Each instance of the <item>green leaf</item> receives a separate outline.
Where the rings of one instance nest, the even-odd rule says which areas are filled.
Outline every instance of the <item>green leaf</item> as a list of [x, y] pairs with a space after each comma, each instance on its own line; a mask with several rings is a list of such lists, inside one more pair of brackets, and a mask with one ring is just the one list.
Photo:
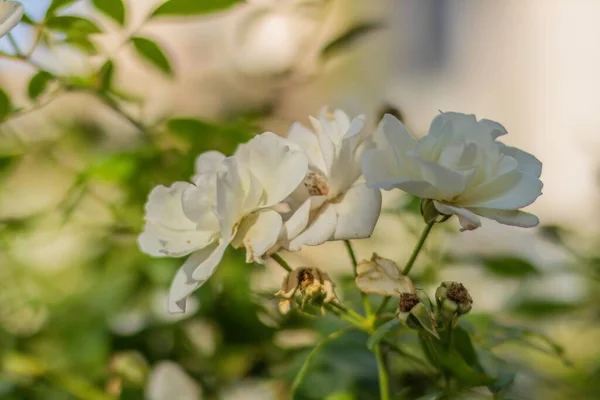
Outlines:
[[241, 0], [169, 0], [160, 6], [152, 13], [151, 18], [159, 16], [187, 16], [200, 15], [212, 12], [223, 10], [232, 6]]
[[439, 336], [433, 324], [432, 315], [427, 306], [421, 302], [414, 306], [410, 312], [410, 317], [414, 318], [418, 321], [420, 326], [426, 331], [439, 340]]
[[328, 57], [345, 50], [367, 34], [382, 28], [383, 24], [379, 22], [367, 22], [355, 26], [350, 29], [331, 41], [322, 49], [322, 57]]
[[395, 318], [378, 327], [376, 331], [368, 338], [367, 343], [367, 348], [372, 351], [373, 351], [375, 347], [384, 337], [387, 333], [391, 332], [394, 328], [398, 326], [400, 322], [398, 319]]
[[468, 332], [463, 328], [458, 326], [453, 329], [452, 334], [452, 345], [461, 355], [469, 365], [474, 366], [479, 365], [479, 361], [474, 347]]
[[507, 363], [492, 353], [490, 350], [478, 349], [478, 358], [487, 374], [496, 378], [495, 382], [489, 385], [488, 388], [494, 393], [502, 394], [508, 390], [512, 384], [516, 375], [514, 371], [512, 371]]
[[67, 34], [73, 36], [87, 36], [93, 34], [101, 33], [102, 31], [100, 27], [94, 22], [86, 18], [80, 17], [78, 16], [67, 15], [63, 16], [53, 16], [46, 21], [46, 27], [51, 30]]
[[122, 0], [92, 0], [93, 5], [101, 12], [116, 21], [119, 25], [124, 26], [125, 22], [125, 14], [126, 16], [125, 6]]
[[114, 155], [106, 156], [99, 159], [91, 165], [89, 167], [87, 171], [88, 175], [101, 180], [116, 182], [122, 182], [129, 178], [135, 171], [136, 163], [134, 158], [127, 154], [116, 154]]
[[53, 75], [45, 71], [40, 71], [33, 76], [29, 82], [28, 87], [28, 95], [30, 99], [34, 100], [38, 98], [42, 93], [44, 93], [48, 85], [53, 79]]
[[568, 302], [551, 299], [522, 299], [512, 306], [512, 311], [532, 318], [540, 318], [555, 317], [559, 315], [571, 312], [579, 308], [580, 304], [573, 302]]
[[480, 260], [482, 264], [488, 271], [497, 276], [508, 278], [520, 278], [539, 274], [538, 269], [533, 264], [528, 261], [518, 257], [506, 256], [493, 256], [489, 257], [482, 257]]
[[23, 16], [21, 22], [28, 25], [32, 25], [33, 26], [37, 24], [26, 12]]
[[102, 66], [98, 72], [98, 86], [101, 91], [105, 92], [109, 90], [111, 86], [114, 73], [114, 64], [112, 60], [107, 60]]
[[0, 89], [0, 121], [4, 120], [10, 113], [12, 109], [12, 104], [10, 99], [7, 93], [1, 88]]
[[153, 41], [146, 38], [138, 37], [133, 37], [131, 40], [136, 51], [139, 55], [167, 75], [172, 76], [173, 74], [171, 65], [163, 51], [156, 42]]
[[74, 3], [79, 0], [52, 0], [52, 1], [49, 6], [46, 13], [46, 17], [48, 17], [52, 15], [57, 11]]
[[98, 49], [94, 42], [89, 39], [89, 37], [83, 36], [68, 36], [63, 39], [60, 43], [71, 46], [87, 54], [92, 55], [98, 54]]
[[180, 136], [187, 138], [192, 138], [196, 137], [200, 134], [214, 129], [213, 125], [205, 122], [198, 119], [190, 118], [175, 118], [171, 119], [167, 122], [167, 126], [170, 131]]

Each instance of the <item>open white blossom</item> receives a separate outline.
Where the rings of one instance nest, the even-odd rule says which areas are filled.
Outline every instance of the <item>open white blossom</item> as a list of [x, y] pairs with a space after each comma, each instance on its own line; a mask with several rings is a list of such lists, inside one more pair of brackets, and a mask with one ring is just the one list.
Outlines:
[[235, 247], [245, 247], [247, 251], [247, 261], [263, 262], [262, 256], [277, 242], [282, 225], [282, 217], [271, 208], [289, 196], [306, 175], [307, 167], [306, 155], [292, 144], [272, 133], [266, 133], [257, 136], [248, 143], [240, 146], [235, 156], [227, 157], [217, 152], [204, 153], [198, 158], [193, 183], [177, 182], [170, 187], [159, 186], [151, 192], [146, 207], [146, 226], [139, 238], [140, 249], [150, 255], [178, 257], [190, 255], [173, 279], [169, 299], [169, 311], [174, 312], [184, 312], [187, 297], [210, 278], [219, 264], [227, 247], [231, 244]]
[[424, 199], [432, 199], [438, 212], [448, 215], [456, 214], [463, 230], [472, 230], [482, 225], [479, 216], [489, 218], [504, 224], [522, 227], [534, 227], [540, 222], [536, 216], [519, 210], [534, 202], [540, 194], [543, 185], [540, 179], [542, 164], [536, 157], [519, 149], [506, 146], [495, 139], [508, 132], [499, 123], [485, 119], [477, 121], [475, 116], [449, 112], [440, 114], [433, 120], [428, 135], [419, 140], [415, 139], [397, 119], [390, 115], [385, 115], [373, 137], [377, 148], [365, 151], [362, 162], [363, 171], [368, 187], [388, 190], [397, 188]]
[[360, 180], [361, 174], [360, 161], [367, 142], [368, 135], [363, 130], [364, 120], [362, 116], [351, 120], [343, 111], [337, 110], [332, 114], [323, 109], [318, 119], [310, 117], [314, 132], [299, 123], [292, 124], [287, 138], [298, 145], [307, 155], [309, 162], [309, 171], [302, 183], [286, 201], [292, 211], [285, 223], [281, 234], [280, 243], [289, 250], [298, 250], [304, 245], [318, 245], [330, 240], [356, 239], [370, 237], [381, 212], [381, 190], [368, 188]]
[[15, 27], [20, 21], [23, 16], [24, 12], [23, 5], [15, 1], [10, 1], [0, 0], [0, 38], [5, 35]]

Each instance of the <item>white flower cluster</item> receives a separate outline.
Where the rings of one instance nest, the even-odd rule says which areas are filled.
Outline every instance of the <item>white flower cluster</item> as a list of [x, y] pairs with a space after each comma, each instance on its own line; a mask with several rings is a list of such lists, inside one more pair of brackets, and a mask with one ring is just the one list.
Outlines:
[[23, 16], [24, 10], [23, 5], [15, 1], [10, 1], [0, 0], [0, 38], [5, 35], [17, 25], [20, 21]]
[[184, 312], [187, 297], [210, 278], [219, 264], [227, 247], [245, 248], [247, 262], [264, 262], [265, 257], [281, 249], [297, 251], [304, 245], [315, 246], [327, 241], [365, 238], [371, 235], [381, 212], [381, 189], [398, 188], [419, 197], [433, 200], [438, 211], [446, 215], [457, 214], [463, 229], [474, 229], [480, 225], [478, 214], [506, 224], [528, 227], [538, 224], [536, 216], [518, 210], [534, 201], [541, 193], [541, 163], [532, 155], [497, 142], [495, 138], [507, 132], [497, 123], [486, 120], [477, 121], [474, 116], [454, 113], [443, 113], [434, 119], [429, 134], [419, 141], [413, 138], [399, 121], [390, 115], [384, 116], [374, 136], [364, 131], [364, 117], [351, 119], [342, 111], [329, 112], [324, 109], [318, 118], [311, 117], [312, 130], [298, 123], [292, 125], [285, 139], [268, 131], [239, 146], [234, 155], [229, 157], [214, 151], [201, 154], [196, 161], [196, 172], [191, 182], [176, 182], [169, 187], [158, 186], [150, 194], [146, 205], [145, 228], [139, 239], [140, 248], [149, 255], [176, 257], [190, 255], [174, 278], [170, 291], [169, 311]]

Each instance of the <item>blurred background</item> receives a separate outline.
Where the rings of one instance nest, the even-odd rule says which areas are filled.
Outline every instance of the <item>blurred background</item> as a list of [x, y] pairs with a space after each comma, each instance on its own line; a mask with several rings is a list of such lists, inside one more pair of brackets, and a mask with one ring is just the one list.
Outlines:
[[[502, 141], [535, 154], [543, 163], [544, 195], [528, 210], [538, 215], [543, 225], [531, 231], [486, 222], [476, 231], [460, 233], [454, 220], [437, 229], [414, 269], [416, 283], [431, 292], [444, 280], [462, 281], [474, 297], [474, 310], [462, 322], [471, 329], [478, 352], [491, 350], [511, 367], [511, 384], [500, 399], [600, 399], [600, 278], [598, 170], [600, 115], [596, 109], [600, 64], [600, 2], [592, 0], [369, 0], [171, 0], [127, 0], [123, 9], [119, 0], [22, 0], [27, 16], [9, 37], [0, 38], [0, 399], [288, 399], [292, 379], [317, 341], [341, 325], [330, 317], [312, 319], [296, 314], [279, 316], [273, 296], [285, 274], [274, 265], [246, 265], [240, 252], [230, 251], [215, 277], [196, 294], [187, 314], [174, 316], [165, 312], [169, 282], [183, 260], [151, 258], [139, 252], [135, 240], [143, 225], [143, 205], [152, 187], [191, 177], [195, 156], [212, 148], [231, 155], [238, 143], [268, 129], [284, 136], [291, 121], [306, 122], [326, 105], [365, 115], [372, 130], [384, 111], [397, 114], [417, 137], [425, 134], [438, 110], [464, 112], [501, 122], [509, 132]], [[363, 334], [353, 332], [327, 345], [315, 360], [297, 399], [377, 399], [377, 371]], [[414, 198], [386, 192], [382, 216], [372, 238], [353, 243], [361, 259], [375, 251], [402, 264], [407, 259], [423, 225]], [[352, 269], [342, 243], [335, 242], [283, 256], [294, 266], [316, 266], [330, 273], [347, 304], [360, 304], [351, 276]], [[414, 365], [390, 361], [401, 399], [416, 399], [431, 391], [427, 374]], [[459, 398], [492, 398], [489, 392], [477, 391]]]

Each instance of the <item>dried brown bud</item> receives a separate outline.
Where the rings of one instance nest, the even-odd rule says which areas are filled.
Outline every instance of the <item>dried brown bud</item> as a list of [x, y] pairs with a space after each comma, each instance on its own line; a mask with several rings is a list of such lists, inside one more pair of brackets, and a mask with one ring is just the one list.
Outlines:
[[471, 297], [467, 290], [462, 283], [452, 282], [449, 286], [446, 294], [447, 298], [456, 302], [461, 305], [466, 304], [470, 304], [473, 302]]
[[291, 306], [291, 299], [299, 292], [302, 296], [302, 304], [304, 305], [306, 301], [317, 302], [324, 304], [334, 301], [337, 299], [334, 289], [334, 285], [327, 273], [315, 268], [306, 267], [297, 269], [292, 271], [284, 278], [281, 289], [275, 293], [275, 297], [281, 297], [282, 299], [279, 304], [280, 313], [286, 314], [289, 310]]
[[419, 303], [419, 300], [416, 294], [404, 292], [400, 294], [400, 300], [399, 305], [398, 307], [401, 312], [410, 312], [413, 308], [415, 306]]

